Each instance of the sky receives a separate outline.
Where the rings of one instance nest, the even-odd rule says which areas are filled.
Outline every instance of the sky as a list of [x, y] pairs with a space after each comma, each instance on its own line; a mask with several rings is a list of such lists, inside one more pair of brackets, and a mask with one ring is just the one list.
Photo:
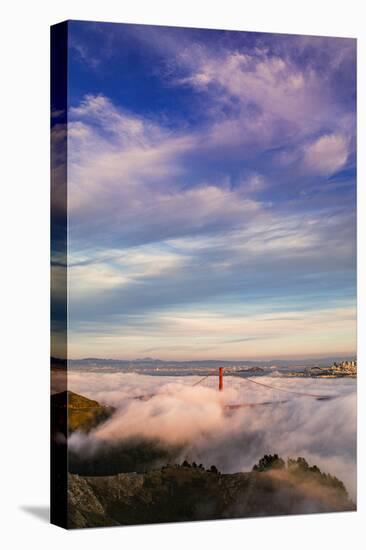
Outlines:
[[131, 359], [149, 356], [164, 359], [238, 359], [293, 358], [356, 354], [356, 41], [349, 39], [71, 21], [68, 26], [68, 227], [69, 357], [103, 357]]

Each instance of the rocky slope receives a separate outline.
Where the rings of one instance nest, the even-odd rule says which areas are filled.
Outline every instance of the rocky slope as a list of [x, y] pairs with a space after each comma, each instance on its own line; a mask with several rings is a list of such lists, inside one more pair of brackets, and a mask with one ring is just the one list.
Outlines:
[[143, 474], [127, 473], [110, 476], [82, 476], [70, 474], [68, 493], [69, 511], [68, 515], [70, 528], [200, 520], [247, 517], [354, 510], [355, 506], [349, 499], [342, 483], [331, 477], [314, 470], [299, 471], [294, 460], [295, 467], [268, 471], [253, 471], [248, 473], [224, 474], [191, 467], [171, 466]]

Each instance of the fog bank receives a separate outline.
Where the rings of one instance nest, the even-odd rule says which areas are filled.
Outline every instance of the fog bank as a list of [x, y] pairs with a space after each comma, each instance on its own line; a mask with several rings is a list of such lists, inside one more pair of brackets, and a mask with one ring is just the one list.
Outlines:
[[[217, 377], [211, 377], [200, 385], [193, 386], [200, 378], [196, 376], [181, 377], [151, 376], [130, 373], [68, 372], [68, 389], [96, 400], [101, 404], [112, 405], [117, 409], [111, 419], [86, 436], [76, 433], [72, 434], [69, 443], [72, 450], [82, 452], [108, 442], [116, 443], [136, 438], [157, 440], [168, 445], [179, 445], [182, 449], [179, 459], [200, 462], [207, 466], [214, 464], [224, 473], [250, 470], [260, 457], [269, 453], [277, 453], [284, 458], [302, 456], [312, 464], [316, 464], [324, 471], [340, 478], [345, 484], [352, 499], [356, 498], [356, 381], [349, 379], [296, 379], [261, 377], [259, 381], [293, 391], [336, 396], [333, 400], [321, 401], [254, 385], [242, 378], [225, 376], [225, 392], [217, 392]], [[258, 406], [227, 411], [224, 406], [234, 404], [258, 404]]]

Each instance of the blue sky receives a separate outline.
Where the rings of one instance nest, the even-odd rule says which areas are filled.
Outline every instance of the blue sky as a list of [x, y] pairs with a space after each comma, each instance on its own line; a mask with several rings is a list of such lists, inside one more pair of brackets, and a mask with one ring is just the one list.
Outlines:
[[355, 202], [356, 198], [355, 105], [356, 43], [351, 39], [297, 36], [116, 24], [69, 22], [69, 65], [68, 160], [70, 357], [88, 356], [132, 358], [146, 356], [175, 359], [300, 357], [356, 353], [356, 309]]

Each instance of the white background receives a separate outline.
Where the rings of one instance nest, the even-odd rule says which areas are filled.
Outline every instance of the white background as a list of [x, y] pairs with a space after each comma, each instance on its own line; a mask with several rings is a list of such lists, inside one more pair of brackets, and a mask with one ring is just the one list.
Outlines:
[[[365, 334], [365, 285], [365, 255], [362, 251], [365, 237], [365, 137], [366, 120], [365, 111], [366, 29], [361, 0], [255, 0], [250, 2], [227, 0], [218, 3], [211, 0], [137, 0], [121, 2], [107, 0], [69, 1], [15, 1], [2, 3], [1, 40], [1, 170], [0, 213], [1, 263], [1, 358], [0, 401], [2, 408], [0, 490], [1, 521], [0, 536], [3, 548], [109, 548], [113, 547], [186, 549], [243, 547], [261, 549], [364, 548], [366, 516], [365, 395], [365, 344], [362, 340]], [[49, 57], [49, 26], [65, 19], [82, 19], [279, 32], [357, 37], [359, 60], [358, 148], [359, 152], [358, 196], [359, 298], [359, 496], [358, 513], [227, 521], [189, 524], [101, 529], [67, 532], [46, 523], [49, 488], [48, 396], [49, 388]]]

